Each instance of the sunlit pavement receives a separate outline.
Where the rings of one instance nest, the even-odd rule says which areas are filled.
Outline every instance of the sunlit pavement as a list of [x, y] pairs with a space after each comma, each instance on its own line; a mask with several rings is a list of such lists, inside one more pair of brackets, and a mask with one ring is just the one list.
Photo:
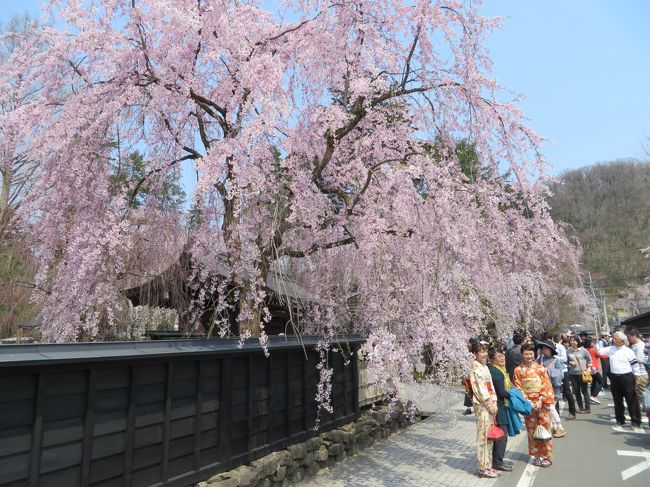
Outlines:
[[[314, 478], [303, 481], [300, 485], [310, 487], [344, 487], [379, 486], [412, 487], [463, 487], [497, 485], [493, 479], [480, 479], [477, 474], [475, 437], [476, 433], [475, 416], [463, 416], [462, 395], [455, 392], [456, 405], [451, 413], [432, 416], [376, 444], [372, 447], [342, 461], [332, 468], [323, 470]], [[514, 451], [523, 438], [523, 433], [508, 442], [509, 455], [517, 455]], [[504, 477], [513, 474], [504, 472]]]
[[[643, 428], [634, 428], [628, 423], [623, 427], [615, 426], [614, 409], [611, 394], [607, 391], [599, 399], [602, 404], [591, 404], [591, 415], [577, 415], [576, 420], [562, 420], [568, 435], [564, 438], [553, 440], [555, 455], [552, 467], [543, 469], [532, 466], [523, 466], [519, 461], [514, 471], [514, 476], [502, 478], [499, 483], [508, 487], [532, 487], [597, 486], [647, 487], [650, 483], [650, 429], [647, 425], [647, 417], [643, 415]], [[526, 457], [526, 441], [522, 441], [516, 454], [522, 458]]]

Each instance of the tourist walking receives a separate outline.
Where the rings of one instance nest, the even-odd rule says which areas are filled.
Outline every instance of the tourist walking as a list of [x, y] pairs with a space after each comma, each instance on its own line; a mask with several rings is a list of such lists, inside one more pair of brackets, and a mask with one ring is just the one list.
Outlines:
[[492, 467], [497, 470], [506, 471], [512, 471], [512, 465], [504, 460], [505, 453], [507, 445], [507, 437], [518, 434], [519, 429], [510, 424], [510, 415], [508, 409], [509, 391], [511, 387], [511, 380], [505, 368], [505, 354], [501, 351], [491, 349], [488, 353], [490, 363], [488, 366], [492, 379], [497, 399], [497, 403], [496, 424], [508, 433], [501, 439], [493, 442], [492, 463]]
[[625, 425], [625, 411], [623, 401], [625, 400], [632, 425], [640, 427], [641, 423], [640, 409], [635, 389], [635, 372], [640, 366], [637, 358], [635, 354], [630, 348], [626, 346], [626, 335], [622, 332], [618, 331], [613, 334], [613, 345], [602, 348], [598, 348], [598, 352], [608, 356], [610, 363], [610, 372], [609, 377], [612, 397], [614, 403], [616, 423], [620, 426]]
[[528, 450], [530, 455], [534, 457], [533, 465], [541, 467], [548, 467], [552, 464], [551, 459], [553, 455], [551, 439], [544, 440], [536, 437], [536, 429], [541, 425], [550, 433], [551, 427], [551, 420], [550, 409], [555, 403], [553, 388], [545, 368], [541, 365], [535, 362], [535, 352], [533, 343], [526, 343], [521, 346], [522, 363], [515, 369], [513, 384], [522, 391], [524, 395], [532, 404], [533, 409], [531, 414], [525, 418], [528, 437]]
[[550, 410], [552, 427], [551, 434], [556, 438], [564, 437], [567, 433], [562, 424], [560, 416], [557, 407], [558, 399], [561, 394], [564, 375], [562, 371], [555, 344], [550, 341], [541, 340], [536, 343], [536, 348], [540, 350], [538, 362], [546, 368], [550, 380], [553, 387], [555, 402], [553, 406]]
[[584, 378], [583, 373], [588, 376], [591, 370], [592, 362], [589, 352], [583, 348], [579, 337], [574, 335], [570, 337], [569, 343], [570, 347], [567, 351], [569, 371], [568, 371], [578, 407], [577, 414], [589, 414], [591, 411], [590, 406], [591, 404], [589, 392], [589, 384]]
[[641, 411], [645, 410], [644, 403], [644, 397], [648, 384], [648, 374], [645, 365], [648, 360], [648, 356], [645, 352], [645, 343], [637, 329], [632, 326], [628, 326], [625, 331], [626, 336], [630, 345], [630, 349], [634, 352], [640, 366], [634, 372], [635, 386], [635, 390]]
[[600, 393], [603, 388], [604, 382], [602, 371], [601, 360], [606, 357], [606, 355], [598, 353], [591, 337], [588, 337], [584, 343], [584, 347], [590, 354], [592, 361], [592, 381], [590, 393], [591, 397], [590, 398], [591, 403], [600, 404], [600, 400], [598, 398]]
[[497, 400], [490, 372], [487, 366], [487, 352], [484, 345], [480, 342], [475, 341], [471, 343], [471, 352], [475, 355], [471, 367], [470, 378], [473, 394], [473, 402], [477, 425], [477, 456], [479, 476], [483, 478], [497, 478], [501, 474], [492, 468], [492, 444], [488, 439], [488, 429], [493, 423], [493, 418], [497, 411]]

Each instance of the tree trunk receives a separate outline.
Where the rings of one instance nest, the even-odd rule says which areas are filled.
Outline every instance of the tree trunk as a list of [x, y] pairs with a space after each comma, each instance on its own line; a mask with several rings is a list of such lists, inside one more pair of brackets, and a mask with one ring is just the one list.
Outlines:
[[0, 188], [0, 236], [1, 236], [6, 225], [8, 224], [10, 215], [9, 201], [13, 174], [12, 175], [11, 159], [8, 159], [9, 163], [4, 168], [0, 169], [0, 174], [2, 177], [2, 184]]
[[240, 295], [239, 308], [240, 315], [245, 311], [252, 310], [252, 316], [244, 320], [239, 322], [239, 337], [249, 332], [252, 337], [259, 337], [261, 334], [261, 322], [263, 303], [258, 304], [254, 303], [255, 291], [252, 286], [252, 283], [248, 282], [245, 285]]

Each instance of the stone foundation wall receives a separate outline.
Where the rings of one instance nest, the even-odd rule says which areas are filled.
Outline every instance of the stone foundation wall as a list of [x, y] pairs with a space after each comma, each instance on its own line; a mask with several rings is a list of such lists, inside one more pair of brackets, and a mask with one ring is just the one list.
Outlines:
[[403, 408], [398, 405], [387, 418], [387, 407], [381, 407], [373, 411], [364, 411], [358, 420], [331, 431], [323, 433], [304, 442], [292, 445], [281, 451], [275, 452], [238, 468], [216, 475], [205, 481], [199, 483], [194, 487], [283, 487], [296, 484], [305, 478], [313, 476], [321, 469], [332, 466], [342, 459], [370, 446], [374, 443], [411, 424], [403, 412]]

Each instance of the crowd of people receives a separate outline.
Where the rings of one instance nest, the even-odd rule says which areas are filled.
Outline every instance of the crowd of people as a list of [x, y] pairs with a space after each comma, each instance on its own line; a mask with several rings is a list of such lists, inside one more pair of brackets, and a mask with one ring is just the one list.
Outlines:
[[503, 471], [511, 471], [514, 465], [504, 460], [508, 437], [515, 436], [525, 427], [528, 439], [528, 449], [533, 465], [544, 468], [552, 465], [553, 439], [567, 436], [560, 414], [559, 402], [561, 397], [568, 408], [567, 420], [574, 420], [577, 414], [590, 415], [592, 404], [599, 404], [602, 390], [610, 390], [614, 405], [616, 425], [626, 426], [626, 409], [632, 426], [641, 428], [643, 411], [650, 426], [650, 391], [648, 383], [650, 340], [644, 340], [636, 328], [628, 327], [623, 331], [617, 331], [612, 335], [605, 331], [600, 337], [589, 336], [586, 332], [579, 335], [571, 333], [556, 335], [546, 332], [534, 338], [527, 332], [515, 332], [510, 347], [490, 346], [486, 340], [471, 339], [468, 347], [474, 358], [466, 381], [465, 414], [475, 414], [477, 425], [477, 455], [479, 476], [483, 478], [498, 478]]

